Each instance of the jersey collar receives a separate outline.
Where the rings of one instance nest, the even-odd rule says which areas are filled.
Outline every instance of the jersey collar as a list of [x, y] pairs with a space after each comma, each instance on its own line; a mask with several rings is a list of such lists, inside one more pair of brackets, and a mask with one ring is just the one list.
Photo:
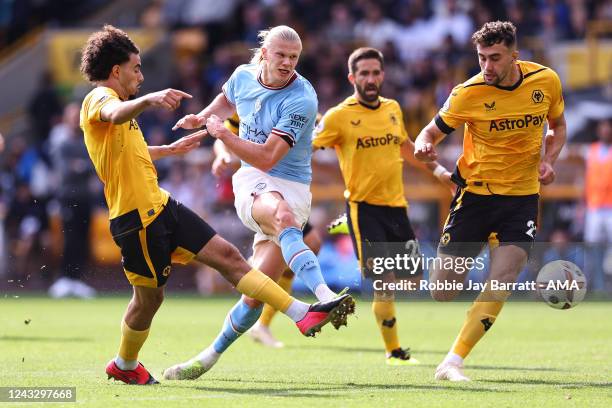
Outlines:
[[522, 70], [520, 65], [517, 64], [519, 71], [520, 76], [518, 81], [514, 84], [510, 86], [507, 86], [493, 85], [499, 89], [508, 91], [512, 91], [516, 89], [522, 84], [524, 77]]
[[260, 85], [266, 89], [271, 90], [280, 90], [285, 88], [289, 86], [297, 77], [297, 73], [294, 71], [290, 78], [286, 81], [286, 83], [278, 87], [274, 87], [264, 84], [264, 83], [261, 77], [262, 75], [262, 71], [260, 68], [257, 75], [257, 79]]
[[360, 105], [368, 109], [372, 110], [376, 110], [380, 107], [382, 103], [381, 102], [379, 97], [378, 99], [378, 104], [375, 106], [371, 106], [364, 103], [359, 100], [360, 99], [355, 98]]

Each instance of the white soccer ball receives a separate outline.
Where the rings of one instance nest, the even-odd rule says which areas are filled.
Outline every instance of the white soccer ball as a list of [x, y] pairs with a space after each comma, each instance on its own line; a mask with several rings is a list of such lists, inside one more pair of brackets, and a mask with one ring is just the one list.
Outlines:
[[556, 309], [568, 309], [574, 307], [584, 299], [587, 289], [587, 285], [585, 276], [578, 266], [571, 262], [562, 260], [557, 260], [548, 263], [542, 267], [538, 274], [536, 281], [537, 289], [540, 295], [547, 304]]

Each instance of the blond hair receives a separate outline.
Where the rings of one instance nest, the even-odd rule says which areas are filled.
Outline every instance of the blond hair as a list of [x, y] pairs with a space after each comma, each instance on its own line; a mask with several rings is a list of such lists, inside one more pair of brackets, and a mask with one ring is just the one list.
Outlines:
[[262, 47], [268, 47], [273, 38], [277, 38], [284, 41], [295, 42], [299, 42], [301, 46], [301, 40], [297, 32], [293, 28], [283, 25], [279, 25], [266, 30], [261, 30], [258, 34], [259, 43], [260, 47], [252, 49], [253, 53], [250, 63], [257, 64], [263, 60]]

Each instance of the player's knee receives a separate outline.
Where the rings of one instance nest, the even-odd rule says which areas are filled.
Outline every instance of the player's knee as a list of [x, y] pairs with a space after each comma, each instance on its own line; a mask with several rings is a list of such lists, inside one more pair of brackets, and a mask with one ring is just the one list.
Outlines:
[[234, 271], [244, 269], [245, 265], [249, 266], [236, 247], [230, 244], [229, 244], [221, 248], [220, 253], [220, 257], [223, 261], [225, 271]]
[[143, 311], [156, 311], [160, 307], [163, 302], [164, 298], [164, 293], [161, 289], [157, 291], [148, 291], [140, 294], [134, 297], [132, 301], [132, 305], [136, 312]]
[[286, 228], [293, 226], [298, 226], [293, 213], [287, 203], [281, 202], [278, 206], [275, 214], [281, 231]]

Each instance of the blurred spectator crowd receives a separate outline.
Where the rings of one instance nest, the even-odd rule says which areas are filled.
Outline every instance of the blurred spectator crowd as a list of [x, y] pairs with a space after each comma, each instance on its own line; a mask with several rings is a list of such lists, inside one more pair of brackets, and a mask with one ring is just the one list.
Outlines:
[[[184, 134], [169, 130], [180, 116], [198, 111], [213, 99], [236, 66], [249, 60], [251, 48], [256, 48], [258, 31], [281, 23], [295, 28], [302, 37], [303, 51], [297, 70], [312, 82], [318, 94], [320, 112], [325, 112], [352, 92], [347, 80], [346, 58], [356, 46], [369, 45], [379, 48], [385, 55], [385, 83], [382, 94], [400, 101], [409, 133], [414, 137], [435, 114], [453, 87], [480, 71], [470, 40], [471, 34], [485, 22], [498, 19], [513, 21], [517, 27], [521, 56], [547, 65], [546, 44], [567, 40], [584, 40], [590, 20], [612, 21], [612, 0], [514, 0], [499, 1], [473, 0], [378, 0], [328, 1], [306, 0], [167, 0], [146, 2], [137, 21], [125, 23], [146, 28], [165, 29], [172, 44], [173, 77], [158, 86], [180, 89], [195, 96], [174, 112], [160, 110], [144, 112], [138, 120], [149, 145], [168, 144]], [[23, 279], [32, 271], [42, 270], [50, 282], [57, 275], [78, 281], [89, 263], [87, 235], [96, 225], [97, 208], [104, 208], [102, 188], [87, 157], [78, 123], [80, 102], [60, 93], [49, 75], [45, 75], [27, 109], [31, 126], [30, 138], [15, 137], [8, 139], [1, 157], [0, 180], [0, 219], [4, 223], [0, 240], [5, 253], [0, 265], [10, 278]], [[205, 146], [182, 160], [163, 160], [156, 163], [161, 185], [207, 219], [221, 234], [238, 244], [248, 256], [250, 236], [234, 215], [230, 174], [216, 180], [209, 172], [212, 155], [209, 140]], [[105, 6], [101, 1], [0, 0], [0, 49], [12, 43], [39, 24], [71, 25], [82, 16]], [[608, 118], [592, 125], [591, 141], [600, 140], [604, 146], [592, 153], [611, 161], [612, 129]], [[570, 241], [583, 241], [583, 222], [569, 223], [550, 222], [539, 234], [546, 241], [560, 229]], [[322, 209], [314, 212], [313, 221], [320, 229], [341, 206], [339, 196], [335, 204], [317, 203]], [[451, 168], [461, 147], [461, 134], [456, 132], [446, 140], [444, 163]], [[426, 237], [435, 241], [439, 226], [435, 217], [420, 227]], [[592, 242], [612, 242], [612, 224]], [[41, 268], [41, 260], [55, 255], [60, 260], [53, 268]], [[72, 250], [57, 249], [54, 229]], [[608, 183], [600, 183], [599, 188], [612, 189], [612, 172], [602, 176]], [[612, 274], [612, 253], [597, 255], [607, 259], [607, 272]], [[572, 214], [584, 214], [593, 207], [579, 204]], [[603, 203], [610, 225], [612, 201]], [[329, 157], [315, 157], [323, 167]], [[323, 181], [315, 171], [315, 183]], [[147, 65], [143, 69], [147, 81]]]

